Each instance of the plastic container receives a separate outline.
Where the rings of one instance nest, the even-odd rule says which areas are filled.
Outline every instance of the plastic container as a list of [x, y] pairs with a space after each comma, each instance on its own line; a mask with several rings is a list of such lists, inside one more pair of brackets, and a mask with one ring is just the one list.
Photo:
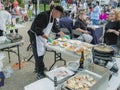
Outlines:
[[67, 63], [67, 68], [73, 71], [77, 71], [79, 67], [79, 63], [74, 61], [71, 61]]

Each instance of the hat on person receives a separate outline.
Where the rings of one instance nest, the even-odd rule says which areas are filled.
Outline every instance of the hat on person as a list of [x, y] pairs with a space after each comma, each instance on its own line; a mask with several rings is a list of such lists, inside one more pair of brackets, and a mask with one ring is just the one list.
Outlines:
[[62, 6], [56, 6], [55, 9], [56, 10], [60, 11], [62, 14], [64, 11]]

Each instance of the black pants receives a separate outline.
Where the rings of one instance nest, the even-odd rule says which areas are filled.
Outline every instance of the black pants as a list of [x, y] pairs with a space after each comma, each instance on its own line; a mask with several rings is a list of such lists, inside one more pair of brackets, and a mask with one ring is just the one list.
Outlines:
[[90, 34], [93, 38], [92, 42], [90, 43], [94, 44], [98, 44], [97, 37], [95, 33], [95, 32], [96, 31], [91, 28], [87, 28], [87, 29], [90, 33]]
[[0, 30], [0, 36], [3, 36], [3, 32], [4, 31]]
[[37, 51], [36, 41], [35, 34], [30, 31], [28, 31], [28, 32], [30, 39], [32, 49], [35, 60], [35, 71], [36, 69], [37, 73], [41, 73], [44, 72], [44, 68], [45, 68], [43, 60], [44, 56], [45, 55], [41, 56], [38, 56]]

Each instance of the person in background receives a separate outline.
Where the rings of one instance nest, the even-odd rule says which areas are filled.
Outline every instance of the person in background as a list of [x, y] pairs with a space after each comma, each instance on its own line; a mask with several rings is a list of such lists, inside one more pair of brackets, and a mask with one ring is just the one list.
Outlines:
[[21, 8], [20, 11], [20, 13], [24, 21], [28, 21], [28, 19], [27, 10], [25, 8]]
[[100, 16], [99, 15], [100, 20], [100, 24], [104, 24], [108, 21], [106, 21], [107, 15], [105, 11], [103, 10], [102, 9]]
[[61, 2], [61, 6], [65, 9], [63, 10], [67, 9], [67, 5], [66, 0], [62, 0]]
[[1, 11], [4, 7], [4, 6], [0, 1], [0, 9]]
[[19, 5], [19, 4], [17, 0], [14, 0], [13, 4], [15, 8], [16, 7]]
[[50, 10], [52, 10], [53, 9], [55, 5], [53, 0], [50, 2]]
[[81, 39], [81, 35], [82, 36], [84, 40], [83, 41], [90, 43], [91, 42], [93, 38], [90, 34], [90, 33], [87, 29], [87, 25], [85, 21], [86, 16], [84, 11], [80, 12], [79, 18], [76, 20], [75, 25], [75, 30], [76, 30], [82, 34], [76, 37], [79, 39]]
[[84, 0], [83, 7], [84, 10], [87, 11], [88, 4], [87, 4], [86, 0]]
[[32, 20], [33, 12], [33, 3], [30, 1], [28, 1], [27, 7], [26, 11], [27, 9], [27, 15], [29, 20], [31, 21]]
[[71, 39], [72, 37], [72, 33], [73, 25], [73, 21], [71, 17], [70, 19], [70, 15], [69, 12], [64, 12], [64, 15], [60, 18], [59, 23], [59, 27], [62, 28], [67, 28], [70, 33]]
[[71, 8], [70, 17], [74, 19], [75, 15], [77, 12], [77, 8], [76, 4], [72, 4]]
[[33, 52], [33, 53], [35, 60], [35, 71], [37, 74], [37, 78], [40, 78], [38, 79], [45, 77], [44, 71], [45, 69], [45, 65], [43, 60], [45, 53], [45, 47], [46, 41], [51, 42], [53, 41], [49, 38], [49, 36], [51, 29], [56, 33], [57, 33], [61, 36], [64, 36], [65, 34], [59, 30], [58, 26], [56, 24], [56, 18], [58, 18], [62, 15], [63, 11], [63, 10], [62, 6], [56, 6], [52, 11], [48, 10], [50, 11], [41, 12], [43, 13], [38, 14], [33, 22], [29, 31], [28, 30], [29, 37], [30, 35], [30, 40]]
[[120, 25], [120, 12], [117, 10], [113, 9], [109, 14], [109, 19], [105, 26], [104, 39], [104, 43], [106, 43], [108, 45], [116, 45], [118, 36], [119, 35]]
[[1, 10], [0, 13], [0, 36], [6, 35], [5, 34], [6, 30], [6, 26], [7, 24], [11, 24], [11, 14], [9, 12], [9, 8], [7, 7], [5, 7], [5, 10]]
[[21, 15], [20, 11], [21, 7], [18, 5], [16, 6], [14, 6], [14, 11], [16, 16], [20, 16]]
[[100, 2], [96, 1], [96, 6], [94, 7], [92, 12], [91, 13], [91, 20], [93, 25], [98, 25], [99, 23], [99, 16], [101, 12], [100, 5], [99, 7], [99, 3]]

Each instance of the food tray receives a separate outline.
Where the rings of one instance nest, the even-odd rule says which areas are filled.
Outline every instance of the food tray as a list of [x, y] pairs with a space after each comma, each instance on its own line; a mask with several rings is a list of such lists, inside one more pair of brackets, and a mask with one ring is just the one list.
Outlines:
[[71, 45], [70, 43], [66, 42], [60, 42], [59, 45], [60, 47], [65, 48]]
[[68, 45], [70, 46], [65, 47], [66, 50], [71, 52], [75, 52], [75, 50], [77, 47], [73, 45]]
[[62, 90], [97, 90], [97, 89], [99, 86], [100, 81], [102, 80], [102, 76], [95, 73], [87, 70], [84, 70], [78, 73], [74, 76], [69, 79], [63, 83], [62, 88]]
[[79, 46], [82, 42], [78, 40], [69, 40], [68, 42], [72, 44], [77, 46], [78, 45]]
[[51, 41], [53, 42], [48, 42], [49, 45], [55, 46], [59, 45], [59, 41], [55, 40]]
[[86, 56], [90, 54], [91, 50], [89, 49], [84, 49], [84, 47], [78, 47], [74, 50], [76, 54], [81, 56], [82, 51], [84, 51], [84, 55]]
[[47, 77], [48, 76], [52, 81], [54, 81], [54, 77], [57, 77], [57, 82], [60, 83], [64, 82], [64, 81], [74, 74], [74, 72], [64, 67], [61, 67], [57, 68], [45, 73]]

